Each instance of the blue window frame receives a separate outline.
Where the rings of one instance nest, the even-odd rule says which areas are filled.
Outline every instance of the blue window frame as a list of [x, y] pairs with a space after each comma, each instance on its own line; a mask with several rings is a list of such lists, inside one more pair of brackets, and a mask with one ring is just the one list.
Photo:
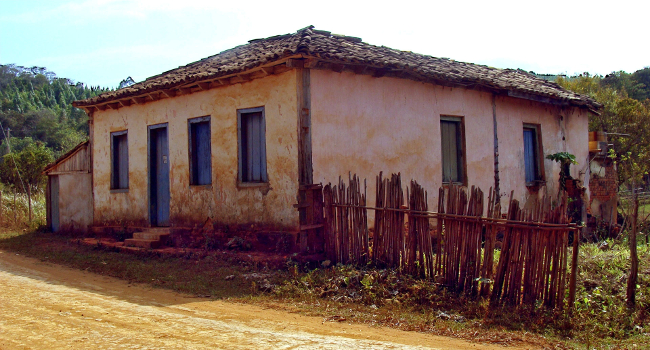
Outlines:
[[442, 177], [443, 183], [465, 183], [464, 158], [464, 136], [462, 118], [458, 117], [450, 117], [442, 116], [440, 120], [441, 126], [441, 139], [442, 161]]
[[128, 135], [126, 130], [122, 131], [111, 133], [111, 189], [129, 189], [129, 177], [128, 154]]
[[212, 183], [211, 168], [212, 168], [211, 159], [211, 140], [210, 117], [205, 117], [193, 118], [188, 120], [189, 148], [189, 163], [190, 185], [208, 185]]
[[541, 181], [543, 181], [543, 172], [540, 154], [542, 154], [539, 129], [539, 125], [529, 124], [524, 124], [523, 130], [524, 150], [525, 180], [528, 186]]
[[253, 108], [238, 110], [238, 132], [239, 148], [238, 152], [239, 158], [239, 166], [238, 179], [240, 183], [268, 183], [266, 161], [265, 122], [265, 118], [264, 107]]

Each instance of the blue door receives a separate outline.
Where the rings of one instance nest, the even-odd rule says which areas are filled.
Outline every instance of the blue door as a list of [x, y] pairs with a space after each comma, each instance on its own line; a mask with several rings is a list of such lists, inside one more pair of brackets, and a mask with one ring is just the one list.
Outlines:
[[157, 125], [149, 126], [149, 155], [150, 213], [151, 226], [169, 226], [170, 194], [169, 171], [169, 161], [168, 142], [167, 123]]
[[50, 182], [50, 190], [51, 220], [52, 226], [51, 228], [53, 232], [58, 232], [60, 227], [60, 222], [59, 199], [59, 175], [49, 176]]

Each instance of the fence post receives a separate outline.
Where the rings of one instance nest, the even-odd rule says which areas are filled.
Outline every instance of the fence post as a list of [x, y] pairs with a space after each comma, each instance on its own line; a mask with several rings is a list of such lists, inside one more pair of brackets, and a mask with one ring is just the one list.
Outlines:
[[580, 235], [580, 230], [575, 230], [573, 240], [572, 263], [570, 279], [569, 286], [569, 294], [568, 307], [571, 313], [573, 309], [575, 301], [576, 287], [577, 272], [578, 258], [578, 254]]
[[18, 223], [17, 222], [17, 217], [16, 200], [16, 191], [17, 191], [15, 186], [14, 185], [13, 192], [13, 204], [14, 220], [14, 224]]

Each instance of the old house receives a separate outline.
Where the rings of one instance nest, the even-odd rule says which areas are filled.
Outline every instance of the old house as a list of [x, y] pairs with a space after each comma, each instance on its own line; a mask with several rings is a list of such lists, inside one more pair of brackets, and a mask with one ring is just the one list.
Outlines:
[[399, 172], [433, 191], [445, 183], [476, 185], [486, 190], [495, 185], [505, 197], [512, 190], [517, 198], [557, 191], [558, 165], [544, 159], [547, 154], [563, 151], [574, 153], [581, 164], [570, 169], [575, 178], [583, 179], [588, 165], [588, 115], [600, 106], [595, 102], [521, 70], [499, 69], [370, 45], [355, 37], [343, 36], [308, 27], [291, 34], [253, 40], [248, 43], [161, 74], [131, 86], [74, 103], [90, 116], [93, 226], [102, 227], [114, 226], [191, 228], [210, 220], [217, 227], [296, 232], [300, 229], [299, 199], [311, 184], [332, 182], [351, 171], [369, 180], [368, 196], [373, 197], [372, 181], [378, 172]]

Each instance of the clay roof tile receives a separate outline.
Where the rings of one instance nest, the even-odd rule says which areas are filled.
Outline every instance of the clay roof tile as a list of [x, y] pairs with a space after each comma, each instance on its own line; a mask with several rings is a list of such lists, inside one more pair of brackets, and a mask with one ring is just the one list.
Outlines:
[[299, 54], [305, 57], [323, 58], [333, 63], [350, 64], [361, 64], [388, 70], [404, 70], [399, 77], [409, 79], [428, 81], [437, 84], [492, 91], [497, 94], [523, 94], [551, 99], [559, 103], [588, 108], [595, 111], [603, 107], [590, 97], [571, 92], [554, 83], [542, 79], [522, 70], [502, 69], [429, 56], [406, 51], [401, 51], [382, 46], [376, 46], [365, 43], [360, 38], [334, 34], [309, 26], [291, 34], [278, 35], [266, 38], [251, 40], [247, 43], [175, 69], [159, 74], [126, 88], [108, 92], [92, 98], [74, 102], [75, 107], [91, 106], [162, 89], [243, 72], [266, 64]]

